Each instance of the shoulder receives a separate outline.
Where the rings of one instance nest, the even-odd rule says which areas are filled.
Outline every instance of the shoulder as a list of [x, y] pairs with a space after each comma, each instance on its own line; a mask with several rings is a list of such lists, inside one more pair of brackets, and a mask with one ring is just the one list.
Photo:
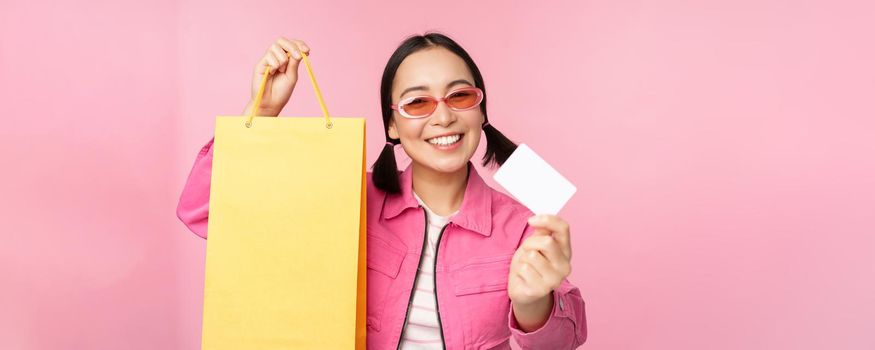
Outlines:
[[[387, 193], [376, 186], [373, 181], [373, 172], [367, 170], [366, 175], [366, 197], [368, 208], [368, 212], [377, 212], [382, 210], [382, 207], [387, 195]], [[401, 172], [399, 170], [399, 177]]]
[[385, 193], [374, 185], [373, 180], [373, 173], [370, 171], [366, 171], [366, 193], [369, 204], [373, 202], [373, 199], [379, 199], [381, 202], [385, 194]]
[[382, 200], [386, 193], [373, 184], [373, 172], [367, 170], [366, 175], [366, 182], [367, 194], [369, 198], [373, 196], [378, 197]]
[[491, 201], [492, 222], [493, 226], [493, 233], [501, 232], [509, 239], [519, 242], [526, 236], [529, 230], [528, 219], [535, 214], [518, 201], [509, 195], [502, 192], [487, 185], [484, 189], [489, 192], [489, 197]]
[[373, 223], [379, 222], [382, 211], [384, 199], [386, 194], [374, 185], [372, 179], [373, 173], [369, 171], [366, 174], [366, 215], [368, 227], [372, 227]]
[[523, 217], [527, 220], [530, 216], [534, 215], [530, 210], [521, 203], [509, 195], [502, 192], [487, 185], [486, 188], [489, 193], [492, 203], [493, 214], [500, 213], [506, 213], [514, 218]]

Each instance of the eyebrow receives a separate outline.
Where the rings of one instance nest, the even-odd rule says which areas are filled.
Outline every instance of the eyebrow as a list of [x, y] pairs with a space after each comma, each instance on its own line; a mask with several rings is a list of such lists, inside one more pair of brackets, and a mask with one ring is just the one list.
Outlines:
[[[401, 94], [400, 97], [402, 97], [407, 93], [413, 91], [427, 91], [429, 87], [420, 85], [421, 86], [416, 86], [405, 89]], [[475, 85], [465, 79], [458, 79], [451, 82], [446, 85], [446, 88], [449, 88], [455, 85], [462, 84], [467, 84], [473, 86]]]

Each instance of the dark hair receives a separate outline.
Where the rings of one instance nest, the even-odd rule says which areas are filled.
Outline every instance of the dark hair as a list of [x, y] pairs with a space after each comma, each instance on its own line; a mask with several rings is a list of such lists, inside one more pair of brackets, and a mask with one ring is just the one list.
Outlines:
[[381, 83], [381, 106], [386, 143], [379, 157], [372, 167], [373, 171], [372, 180], [375, 186], [386, 193], [393, 194], [401, 193], [397, 165], [394, 153], [394, 146], [401, 141], [389, 138], [388, 127], [393, 116], [391, 91], [393, 82], [398, 68], [406, 57], [418, 51], [429, 48], [440, 47], [447, 49], [461, 58], [466, 64], [473, 76], [475, 86], [483, 90], [484, 96], [480, 106], [485, 121], [483, 129], [487, 142], [486, 152], [482, 160], [482, 166], [503, 164], [518, 146], [510, 140], [489, 123], [486, 106], [487, 98], [485, 85], [479, 69], [467, 52], [452, 39], [443, 34], [433, 32], [422, 35], [416, 35], [409, 37], [403, 41], [390, 57], [383, 72]]

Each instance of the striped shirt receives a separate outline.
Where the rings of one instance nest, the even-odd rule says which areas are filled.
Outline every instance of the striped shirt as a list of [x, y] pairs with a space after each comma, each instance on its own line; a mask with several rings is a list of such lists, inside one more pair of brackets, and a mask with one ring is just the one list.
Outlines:
[[408, 317], [402, 332], [400, 348], [404, 350], [419, 350], [442, 349], [443, 347], [437, 313], [436, 298], [434, 291], [434, 267], [438, 236], [443, 228], [458, 211], [447, 217], [436, 215], [414, 192], [414, 196], [427, 212], [428, 219], [427, 240], [416, 278], [414, 294], [412, 301], [408, 308]]

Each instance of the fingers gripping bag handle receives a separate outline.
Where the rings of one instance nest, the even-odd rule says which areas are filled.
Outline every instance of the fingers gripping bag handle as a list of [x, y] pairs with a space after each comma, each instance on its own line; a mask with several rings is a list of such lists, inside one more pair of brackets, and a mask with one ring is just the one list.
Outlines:
[[[307, 54], [302, 52], [301, 55], [306, 67], [306, 70], [312, 84], [322, 111], [326, 121], [326, 128], [331, 129], [333, 125], [321, 92], [316, 80]], [[262, 77], [253, 107], [245, 124], [246, 128], [251, 128], [253, 120], [261, 103], [268, 78], [270, 74], [270, 67], [266, 67]], [[291, 53], [287, 53], [287, 56], [291, 57]]]

